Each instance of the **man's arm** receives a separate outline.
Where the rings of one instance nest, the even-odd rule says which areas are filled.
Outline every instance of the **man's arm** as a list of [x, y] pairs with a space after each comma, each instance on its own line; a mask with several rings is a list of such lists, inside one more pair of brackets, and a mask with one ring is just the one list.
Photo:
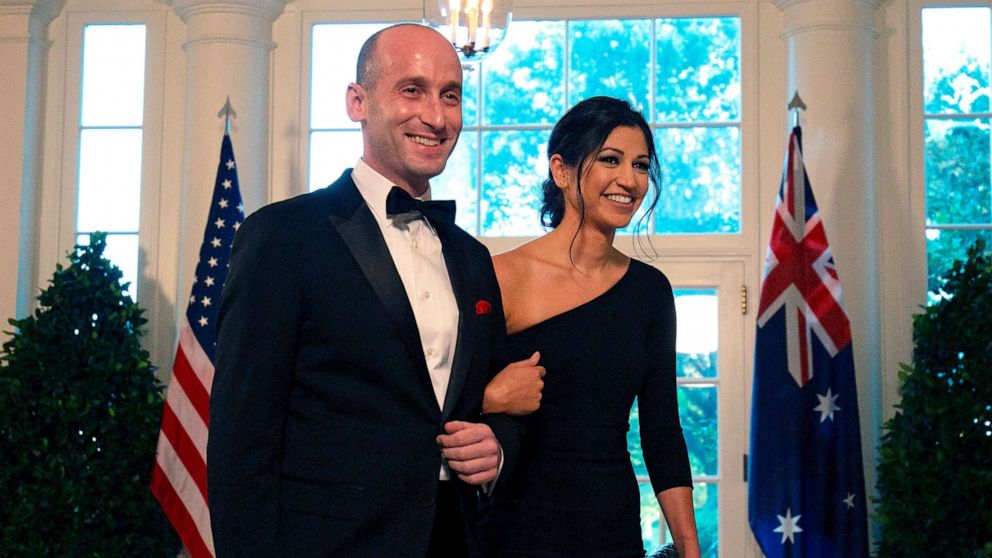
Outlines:
[[279, 470], [290, 381], [295, 357], [295, 337], [300, 313], [299, 286], [292, 267], [283, 256], [295, 249], [282, 240], [279, 228], [262, 214], [256, 214], [242, 223], [233, 248], [230, 271], [223, 293], [218, 329], [218, 346], [210, 406], [210, 429], [207, 460], [209, 508], [217, 558], [278, 556], [276, 536], [279, 528]]

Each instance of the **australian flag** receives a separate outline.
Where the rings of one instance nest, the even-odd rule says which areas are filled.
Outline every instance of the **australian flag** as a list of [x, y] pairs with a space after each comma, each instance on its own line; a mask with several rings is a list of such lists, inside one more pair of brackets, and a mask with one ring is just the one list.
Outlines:
[[797, 126], [792, 131], [777, 203], [761, 289], [757, 325], [751, 428], [748, 494], [749, 524], [760, 547], [767, 558], [866, 558], [868, 554], [866, 503], [850, 325], [842, 305], [841, 286], [802, 158], [801, 129]]

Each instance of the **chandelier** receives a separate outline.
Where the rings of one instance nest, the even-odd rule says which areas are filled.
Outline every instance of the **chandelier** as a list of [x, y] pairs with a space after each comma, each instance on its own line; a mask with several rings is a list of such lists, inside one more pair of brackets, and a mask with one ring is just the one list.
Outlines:
[[463, 64], [478, 62], [493, 52], [504, 38], [511, 19], [511, 0], [424, 0], [424, 19], [426, 24], [437, 30], [449, 40], [456, 50]]

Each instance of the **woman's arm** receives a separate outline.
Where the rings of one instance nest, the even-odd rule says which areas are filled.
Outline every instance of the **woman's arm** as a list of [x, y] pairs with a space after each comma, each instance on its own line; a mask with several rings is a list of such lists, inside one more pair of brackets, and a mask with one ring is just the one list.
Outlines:
[[695, 521], [691, 487], [675, 487], [663, 491], [657, 494], [658, 500], [665, 518], [678, 554], [679, 558], [700, 558], [701, 554]]

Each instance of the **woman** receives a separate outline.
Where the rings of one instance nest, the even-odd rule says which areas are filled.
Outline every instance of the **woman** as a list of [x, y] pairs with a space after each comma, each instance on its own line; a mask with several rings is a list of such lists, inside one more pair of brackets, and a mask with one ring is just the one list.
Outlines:
[[527, 438], [517, 470], [498, 481], [497, 495], [483, 521], [487, 549], [494, 556], [582, 556], [609, 557], [644, 556], [639, 521], [640, 496], [627, 449], [628, 416], [635, 397], [639, 398], [641, 442], [652, 483], [681, 558], [700, 557], [691, 497], [691, 475], [678, 415], [675, 379], [675, 318], [672, 288], [662, 272], [627, 257], [612, 246], [616, 231], [628, 225], [647, 194], [650, 179], [657, 183], [659, 171], [651, 130], [641, 115], [622, 100], [595, 96], [576, 105], [554, 126], [549, 143], [549, 178], [544, 182], [542, 219], [552, 232], [493, 259], [505, 306], [510, 357], [525, 358], [537, 349], [548, 375], [542, 380], [516, 378], [511, 372], [497, 376], [486, 390], [485, 412], [528, 412], [540, 407], [526, 418]]

